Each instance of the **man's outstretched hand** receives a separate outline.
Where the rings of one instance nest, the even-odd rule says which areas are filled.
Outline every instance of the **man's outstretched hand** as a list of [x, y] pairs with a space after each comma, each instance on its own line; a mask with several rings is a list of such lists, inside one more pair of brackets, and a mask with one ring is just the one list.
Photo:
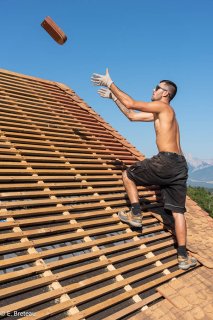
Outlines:
[[91, 78], [92, 83], [97, 86], [104, 86], [110, 88], [110, 87], [113, 82], [110, 77], [108, 70], [108, 67], [106, 70], [106, 74], [104, 75], [102, 75], [94, 73]]
[[112, 94], [110, 89], [106, 88], [102, 88], [98, 90], [98, 93], [101, 97], [106, 98], [112, 99]]
[[102, 88], [98, 90], [98, 93], [101, 97], [106, 98], [113, 99], [114, 103], [117, 99], [116, 96], [112, 93], [110, 89], [106, 88]]

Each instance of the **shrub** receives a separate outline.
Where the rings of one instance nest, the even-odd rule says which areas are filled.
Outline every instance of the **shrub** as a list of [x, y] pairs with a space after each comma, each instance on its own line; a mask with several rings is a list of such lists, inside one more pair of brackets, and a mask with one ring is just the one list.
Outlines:
[[187, 193], [189, 197], [193, 200], [203, 209], [210, 214], [210, 215], [213, 219], [213, 193], [211, 192], [210, 192], [204, 188], [200, 187], [193, 187], [189, 186], [187, 190]]

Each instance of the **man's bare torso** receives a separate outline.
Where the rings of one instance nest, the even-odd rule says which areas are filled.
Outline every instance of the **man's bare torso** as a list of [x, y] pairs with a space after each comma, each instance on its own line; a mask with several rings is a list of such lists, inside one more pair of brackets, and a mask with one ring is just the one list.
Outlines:
[[154, 124], [156, 135], [156, 142], [159, 152], [173, 152], [178, 154], [182, 154], [182, 152], [180, 144], [180, 138], [179, 127], [176, 118], [175, 113], [171, 106], [167, 105], [167, 108], [162, 112], [158, 114], [155, 114], [154, 118]]

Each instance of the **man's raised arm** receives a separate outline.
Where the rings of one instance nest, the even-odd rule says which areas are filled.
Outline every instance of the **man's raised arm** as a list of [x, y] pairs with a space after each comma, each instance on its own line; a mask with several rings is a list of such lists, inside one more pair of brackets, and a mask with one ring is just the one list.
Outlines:
[[165, 107], [165, 104], [158, 102], [160, 101], [149, 102], [137, 101], [125, 93], [121, 90], [115, 85], [110, 77], [108, 70], [107, 68], [106, 70], [106, 74], [104, 75], [97, 74], [93, 74], [91, 81], [92, 81], [94, 85], [108, 87], [111, 91], [122, 104], [123, 105], [128, 109], [137, 110], [148, 113], [158, 113], [162, 111]]

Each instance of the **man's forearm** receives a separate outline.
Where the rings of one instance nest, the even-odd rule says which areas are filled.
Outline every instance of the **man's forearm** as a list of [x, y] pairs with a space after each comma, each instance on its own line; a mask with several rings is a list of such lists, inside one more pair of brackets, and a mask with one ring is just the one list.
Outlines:
[[154, 114], [152, 113], [140, 112], [136, 112], [132, 110], [127, 108], [116, 98], [114, 100], [115, 95], [113, 94], [112, 93], [114, 102], [117, 104], [117, 105], [123, 114], [131, 121], [136, 121], [149, 122], [153, 122], [154, 120]]
[[130, 120], [132, 120], [132, 113], [135, 111], [130, 110], [127, 108], [117, 99], [118, 100], [114, 100], [114, 101], [123, 114]]
[[115, 95], [122, 105], [128, 109], [133, 105], [134, 100], [128, 95], [122, 91], [113, 83], [112, 83], [110, 87], [111, 92]]

